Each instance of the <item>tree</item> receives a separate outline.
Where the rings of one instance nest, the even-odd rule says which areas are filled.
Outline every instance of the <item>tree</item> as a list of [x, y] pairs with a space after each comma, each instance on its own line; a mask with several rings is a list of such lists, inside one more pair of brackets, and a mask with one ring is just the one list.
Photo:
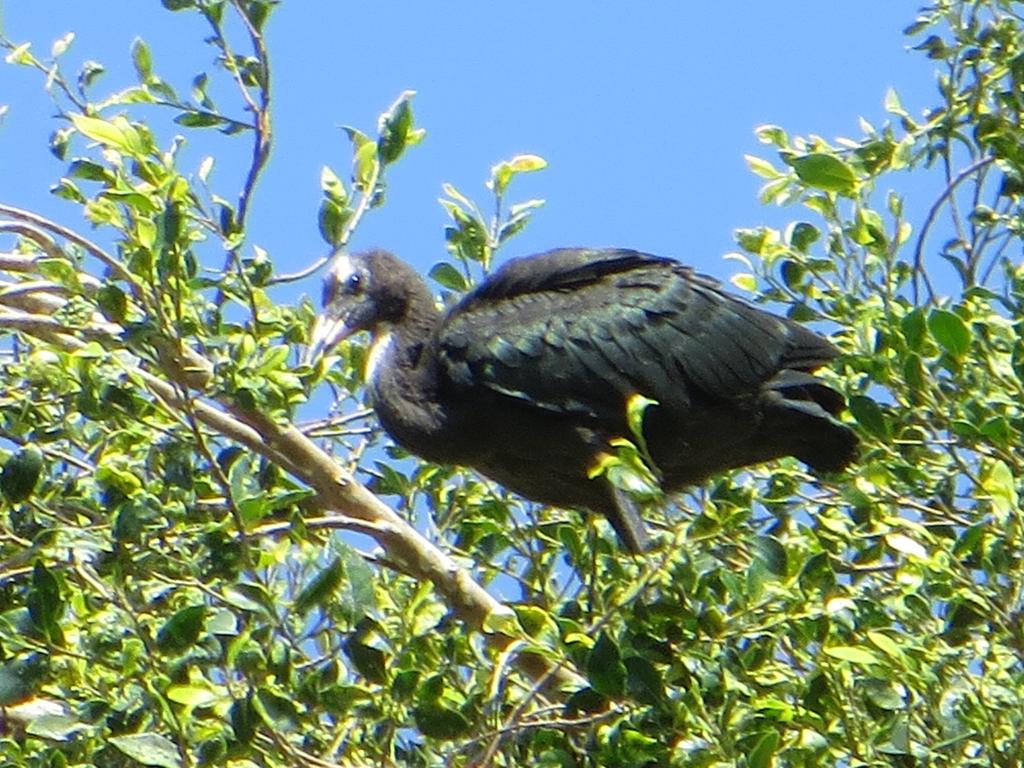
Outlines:
[[[163, 0], [169, 11], [198, 14], [208, 22], [221, 67], [183, 97], [155, 72], [144, 41], [132, 48], [139, 84], [120, 93], [98, 94], [95, 63], [71, 78], [60, 66], [60, 40], [50, 61], [4, 39], [9, 62], [45, 73], [60, 113], [51, 148], [71, 162], [53, 192], [79, 205], [113, 247], [0, 201], [0, 231], [13, 245], [1, 255], [0, 326], [5, 336], [0, 529], [0, 754], [3, 765], [465, 765], [616, 766], [1019, 765], [1022, 757], [1021, 465], [1024, 269], [1019, 262], [1024, 162], [1024, 22], [1013, 2], [936, 0], [906, 32], [940, 71], [937, 105], [918, 119], [887, 95], [891, 123], [834, 143], [764, 125], [758, 134], [779, 159], [749, 158], [766, 202], [793, 206], [802, 217], [785, 228], [739, 229], [739, 285], [831, 330], [845, 355], [834, 373], [864, 442], [860, 466], [840, 478], [812, 479], [792, 460], [726, 476], [649, 509], [665, 540], [647, 559], [623, 556], [608, 528], [569, 511], [529, 507], [470, 474], [411, 461], [377, 436], [358, 395], [363, 348], [347, 343], [334, 367], [297, 363], [315, 308], [272, 304], [267, 288], [295, 276], [277, 274], [268, 255], [244, 244], [249, 206], [271, 146], [265, 29], [274, 1]], [[421, 136], [406, 92], [381, 117], [375, 137], [354, 129], [351, 178], [325, 169], [320, 223], [326, 241], [343, 247], [367, 211], [383, 203], [387, 171]], [[446, 291], [463, 291], [526, 222], [536, 203], [507, 204], [510, 182], [544, 162], [524, 155], [492, 169], [493, 219], [455, 189], [446, 189], [451, 259], [431, 272]], [[139, 105], [155, 105], [183, 131], [219, 130], [251, 145], [252, 159], [240, 197], [232, 201], [209, 185], [212, 160], [188, 169], [140, 116]], [[936, 198], [917, 222], [899, 192], [903, 171], [936, 179]], [[297, 426], [302, 404], [323, 385], [339, 394], [332, 417]], [[232, 113], [212, 102], [210, 76], [233, 82], [242, 106]], [[619, 469], [642, 471], [635, 453], [623, 450]]]

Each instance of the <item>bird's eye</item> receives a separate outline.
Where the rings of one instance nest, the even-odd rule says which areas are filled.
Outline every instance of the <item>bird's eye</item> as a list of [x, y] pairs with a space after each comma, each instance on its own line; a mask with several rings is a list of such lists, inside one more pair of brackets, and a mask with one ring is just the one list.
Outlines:
[[358, 273], [351, 273], [346, 280], [346, 288], [349, 293], [359, 293], [362, 289], [362, 275]]

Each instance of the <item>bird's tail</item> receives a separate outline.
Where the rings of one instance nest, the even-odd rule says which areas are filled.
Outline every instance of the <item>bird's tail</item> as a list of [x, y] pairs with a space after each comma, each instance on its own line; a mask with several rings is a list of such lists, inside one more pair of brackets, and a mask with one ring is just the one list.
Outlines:
[[640, 554], [649, 549], [651, 544], [646, 525], [641, 515], [637, 502], [626, 492], [613, 486], [609, 483], [611, 489], [613, 509], [603, 511], [615, 531], [622, 546], [633, 554]]
[[846, 406], [844, 396], [810, 373], [788, 370], [781, 372], [764, 386], [762, 393], [765, 418], [764, 429], [786, 444], [786, 451], [817, 472], [837, 472], [845, 468], [857, 458], [859, 441], [852, 429], [835, 418]]

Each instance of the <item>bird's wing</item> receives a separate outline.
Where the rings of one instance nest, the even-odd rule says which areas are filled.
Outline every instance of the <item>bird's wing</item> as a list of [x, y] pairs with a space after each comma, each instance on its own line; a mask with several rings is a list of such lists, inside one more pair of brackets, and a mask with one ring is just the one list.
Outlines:
[[754, 395], [764, 383], [783, 370], [809, 371], [835, 356], [834, 348], [821, 337], [787, 320], [765, 313], [722, 291], [717, 283], [673, 261], [633, 251], [566, 249], [508, 263], [450, 311], [436, 336], [443, 373], [457, 390], [482, 387], [551, 411], [622, 419], [626, 399], [638, 393], [669, 406], [686, 407], [694, 395], [726, 399]]

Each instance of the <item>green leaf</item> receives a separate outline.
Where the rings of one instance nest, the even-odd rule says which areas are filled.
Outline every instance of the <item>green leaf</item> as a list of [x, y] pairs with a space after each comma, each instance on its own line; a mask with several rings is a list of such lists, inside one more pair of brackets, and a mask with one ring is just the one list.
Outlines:
[[928, 551], [924, 546], [914, 539], [904, 534], [898, 533], [890, 533], [885, 536], [885, 541], [888, 546], [894, 550], [915, 559], [924, 560], [928, 558]]
[[932, 335], [943, 349], [957, 360], [962, 359], [970, 349], [971, 339], [970, 329], [956, 313], [944, 309], [934, 308], [928, 315], [927, 323]]
[[341, 559], [346, 577], [342, 585], [340, 597], [341, 604], [350, 620], [355, 622], [372, 613], [377, 607], [376, 583], [374, 571], [358, 551], [342, 541], [336, 545], [341, 551]]
[[[554, 647], [559, 641], [558, 626], [550, 613], [537, 606], [519, 605], [513, 609], [523, 631], [534, 641], [540, 644]], [[492, 611], [492, 615], [498, 611]]]
[[77, 158], [70, 163], [67, 174], [72, 178], [86, 179], [91, 181], [112, 182], [114, 176], [108, 168], [100, 164], [84, 158]]
[[482, 631], [489, 634], [504, 634], [515, 637], [521, 629], [516, 611], [504, 604], [500, 604], [489, 612], [482, 623]]
[[593, 713], [605, 710], [607, 706], [607, 699], [599, 694], [590, 687], [585, 687], [578, 690], [571, 695], [565, 705], [565, 711], [571, 715], [583, 712]]
[[752, 273], [738, 273], [730, 276], [730, 282], [738, 288], [745, 291], [753, 293], [757, 291], [757, 279]]
[[245, 12], [253, 26], [258, 31], [262, 31], [267, 20], [276, 3], [268, 2], [251, 2], [245, 8]]
[[886, 92], [884, 97], [883, 104], [886, 111], [898, 115], [905, 113], [905, 111], [898, 94], [894, 88], [890, 87]]
[[781, 176], [780, 172], [769, 162], [757, 156], [746, 154], [744, 158], [749, 168], [756, 174], [764, 178], [772, 179], [776, 179]]
[[60, 621], [63, 613], [64, 603], [61, 596], [59, 583], [53, 573], [42, 562], [37, 561], [33, 568], [31, 585], [26, 596], [26, 605], [33, 624], [41, 633], [55, 643], [59, 643], [61, 639]]
[[802, 291], [804, 278], [807, 274], [807, 270], [803, 263], [789, 259], [781, 261], [780, 268], [780, 273], [783, 280], [787, 287], [797, 291]]
[[213, 613], [206, 622], [206, 628], [210, 633], [215, 635], [236, 636], [238, 633], [238, 621], [235, 613], [225, 608], [220, 608]]
[[39, 64], [38, 60], [29, 52], [31, 43], [23, 43], [13, 48], [5, 58], [5, 63], [27, 66], [35, 66]]
[[70, 138], [73, 133], [72, 128], [64, 128], [54, 131], [51, 135], [49, 141], [49, 148], [51, 153], [59, 160], [64, 160], [68, 149]]
[[85, 61], [82, 66], [77, 77], [79, 87], [83, 90], [88, 89], [99, 77], [105, 73], [105, 68], [97, 62], [93, 61]]
[[752, 543], [755, 558], [762, 563], [769, 573], [778, 578], [784, 578], [788, 571], [788, 557], [785, 548], [776, 538], [769, 536], [757, 536]]
[[166, 691], [166, 695], [169, 700], [193, 708], [209, 707], [221, 700], [226, 694], [226, 690], [223, 695], [206, 686], [184, 685], [171, 685]]
[[622, 661], [621, 655], [618, 647], [606, 632], [602, 632], [595, 643], [588, 656], [587, 665], [587, 677], [591, 686], [597, 693], [610, 698], [618, 698], [622, 696], [625, 688], [626, 676], [626, 668]]
[[926, 374], [923, 362], [920, 355], [912, 353], [907, 355], [903, 362], [903, 376], [912, 397], [913, 402], [916, 404], [925, 385], [926, 378]]
[[324, 606], [338, 587], [344, 575], [343, 565], [340, 559], [336, 557], [312, 579], [312, 581], [303, 588], [295, 600], [294, 607], [299, 614], [304, 614], [316, 606]]
[[384, 651], [356, 640], [349, 640], [344, 645], [344, 651], [353, 664], [357, 672], [372, 683], [383, 684], [387, 679], [387, 658]]
[[431, 268], [429, 275], [432, 279], [444, 287], [457, 292], [465, 292], [468, 288], [468, 284], [464, 276], [451, 264], [447, 262], [439, 262]]
[[664, 681], [656, 667], [646, 658], [634, 655], [624, 659], [624, 664], [626, 671], [626, 689], [631, 697], [641, 704], [652, 705], [658, 705], [664, 702], [665, 696]]
[[855, 190], [857, 183], [857, 178], [852, 168], [846, 163], [834, 155], [823, 153], [813, 153], [803, 156], [792, 158], [790, 162], [800, 180], [809, 186], [829, 192], [848, 195]]
[[65, 715], [44, 714], [32, 719], [28, 724], [25, 730], [26, 734], [54, 741], [69, 741], [76, 733], [87, 729], [86, 725], [80, 722], [73, 717]]
[[261, 687], [258, 691], [256, 697], [253, 702], [257, 711], [262, 717], [265, 722], [276, 730], [292, 730], [299, 721], [299, 713], [294, 703], [286, 697], [275, 692], [266, 687]]
[[343, 182], [331, 168], [325, 165], [321, 168], [320, 182], [321, 188], [327, 198], [341, 206], [346, 206], [349, 198], [348, 193]]
[[[347, 714], [356, 703], [370, 699], [371, 695], [366, 688], [352, 685], [332, 685], [324, 690], [321, 694], [319, 702], [329, 714], [341, 717]], [[397, 689], [398, 685], [405, 686], [410, 685], [414, 686], [416, 674], [413, 670], [400, 675], [392, 689], [396, 696], [407, 700], [409, 691], [403, 689], [400, 695]]]
[[136, 37], [131, 46], [131, 56], [139, 81], [145, 83], [152, 75], [152, 61], [150, 49], [145, 41], [141, 37]]
[[7, 500], [12, 503], [19, 503], [29, 498], [34, 490], [42, 472], [43, 466], [43, 456], [39, 449], [33, 445], [26, 445], [7, 459], [0, 474], [0, 491]]
[[413, 714], [417, 727], [423, 735], [432, 738], [447, 740], [457, 739], [467, 735], [471, 732], [472, 726], [468, 719], [458, 711], [444, 706], [438, 702], [429, 702], [415, 706]]
[[379, 137], [377, 147], [379, 159], [384, 164], [394, 163], [401, 155], [407, 146], [413, 119], [411, 104], [415, 91], [408, 90], [401, 94], [396, 102], [384, 113], [380, 117], [378, 127]]
[[487, 186], [493, 190], [495, 194], [499, 196], [503, 195], [513, 178], [518, 174], [537, 171], [548, 167], [545, 159], [537, 155], [525, 154], [518, 155], [507, 161], [503, 161], [492, 167], [490, 179]]
[[85, 136], [101, 144], [124, 154], [132, 154], [138, 146], [138, 137], [130, 135], [122, 125], [116, 125], [109, 121], [74, 113], [68, 115], [76, 129]]
[[895, 660], [903, 660], [903, 652], [899, 644], [885, 633], [875, 630], [870, 630], [866, 633], [869, 640], [877, 647]]
[[1001, 459], [987, 460], [983, 466], [981, 480], [982, 488], [990, 496], [994, 511], [999, 518], [1005, 520], [1006, 516], [1018, 508], [1019, 497], [1013, 472], [1007, 464]]
[[251, 697], [235, 700], [230, 710], [229, 715], [232, 728], [236, 738], [241, 744], [249, 744], [255, 736], [260, 718], [255, 708]]
[[751, 768], [771, 768], [778, 746], [780, 738], [778, 732], [774, 731], [768, 731], [762, 735], [750, 753], [748, 758], [747, 765]]
[[277, 344], [270, 347], [261, 355], [259, 360], [252, 369], [255, 374], [260, 375], [266, 375], [282, 367], [286, 362], [292, 351], [288, 345], [282, 344]]
[[878, 437], [885, 439], [889, 438], [890, 432], [888, 423], [880, 405], [872, 399], [864, 396], [857, 395], [850, 398], [848, 406], [851, 413], [860, 425], [868, 432]]
[[743, 250], [749, 253], [760, 255], [763, 251], [765, 246], [775, 241], [777, 233], [775, 231], [765, 227], [759, 227], [755, 228], [740, 228], [735, 230], [734, 233], [737, 243]]
[[214, 105], [207, 92], [209, 78], [206, 73], [200, 73], [192, 80], [191, 87], [191, 94], [194, 101], [208, 110], [215, 111]]
[[146, 766], [155, 766], [159, 768], [180, 768], [182, 761], [177, 749], [173, 742], [158, 733], [144, 733], [122, 736], [108, 737], [108, 742], [128, 757]]
[[820, 239], [821, 234], [818, 228], [807, 222], [797, 222], [792, 227], [789, 233], [789, 241], [791, 246], [798, 251], [802, 253], [807, 253], [812, 245]]
[[357, 148], [354, 155], [354, 176], [357, 186], [365, 192], [371, 191], [369, 187], [378, 174], [380, 162], [375, 144], [367, 143]]
[[522, 230], [530, 221], [534, 211], [546, 202], [542, 199], [531, 199], [510, 206], [507, 221], [500, 227], [497, 240], [500, 245]]
[[867, 697], [879, 709], [890, 711], [898, 711], [904, 709], [906, 702], [903, 694], [893, 681], [870, 678], [860, 682], [858, 686], [862, 686]]
[[99, 289], [96, 294], [96, 302], [104, 316], [110, 321], [116, 323], [122, 323], [126, 320], [127, 308], [127, 298], [123, 290], [112, 284], [106, 284]]
[[649, 467], [653, 467], [654, 463], [649, 453], [643, 429], [645, 413], [649, 407], [658, 406], [658, 402], [639, 393], [634, 393], [628, 398], [626, 406], [627, 418], [627, 423], [642, 457]]
[[182, 112], [174, 118], [174, 122], [185, 127], [197, 128], [214, 127], [218, 127], [227, 124], [227, 120], [215, 114], [193, 110]]
[[882, 660], [874, 652], [861, 648], [849, 646], [830, 646], [823, 649], [824, 653], [836, 659], [866, 666], [882, 664]]
[[318, 215], [318, 224], [321, 237], [332, 247], [336, 248], [343, 244], [346, 227], [354, 214], [351, 209], [330, 198], [325, 198], [321, 203]]
[[781, 148], [787, 147], [789, 143], [788, 136], [785, 130], [779, 126], [770, 124], [764, 124], [755, 128], [754, 132], [759, 141], [766, 144], [773, 144]]
[[171, 616], [160, 629], [156, 639], [158, 648], [165, 653], [178, 654], [185, 652], [195, 645], [203, 628], [206, 611], [205, 605], [193, 605], [180, 610]]

